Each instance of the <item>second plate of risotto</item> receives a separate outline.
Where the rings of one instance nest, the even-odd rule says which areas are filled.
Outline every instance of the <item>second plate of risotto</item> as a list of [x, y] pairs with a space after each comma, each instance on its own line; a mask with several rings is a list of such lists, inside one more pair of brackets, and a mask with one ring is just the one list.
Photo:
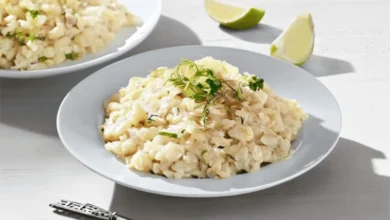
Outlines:
[[50, 0], [2, 0], [0, 4], [0, 77], [17, 78], [29, 78], [49, 76], [72, 72], [94, 66], [111, 60], [127, 52], [147, 37], [158, 22], [161, 10], [161, 0], [153, 0], [138, 1], [130, 0], [68, 0], [64, 1]]
[[[328, 155], [338, 140], [341, 127], [341, 116], [337, 102], [325, 86], [304, 70], [274, 58], [246, 51], [217, 47], [185, 46], [152, 51], [137, 55], [108, 66], [83, 80], [66, 96], [60, 107], [57, 118], [57, 126], [60, 137], [67, 149], [86, 166], [98, 173], [120, 184], [143, 191], [172, 196], [193, 197], [211, 197], [235, 195], [261, 190], [287, 181], [311, 169]], [[93, 89], [93, 94], [84, 92]], [[159, 57], [152, 61], [148, 57]]]

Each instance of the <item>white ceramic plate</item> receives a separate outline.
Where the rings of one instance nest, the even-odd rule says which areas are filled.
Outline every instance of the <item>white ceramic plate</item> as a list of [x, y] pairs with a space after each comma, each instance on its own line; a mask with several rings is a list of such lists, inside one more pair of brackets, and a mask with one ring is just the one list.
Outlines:
[[[339, 137], [341, 126], [341, 116], [338, 104], [328, 89], [309, 73], [298, 67], [264, 55], [241, 50], [216, 47], [192, 46], [184, 46], [154, 50], [131, 57], [106, 67], [89, 76], [73, 88], [67, 95], [60, 106], [57, 118], [57, 127], [61, 140], [69, 151], [80, 161], [92, 170], [122, 185], [139, 190], [158, 194], [185, 197], [213, 197], [237, 195], [256, 191], [280, 184], [296, 177], [311, 169], [326, 157], [334, 147]], [[209, 179], [191, 179], [173, 180], [158, 176], [128, 170], [116, 157], [105, 149], [97, 128], [103, 121], [104, 115], [103, 102], [122, 87], [126, 86], [130, 78], [134, 76], [145, 76], [152, 70], [161, 66], [173, 67], [179, 62], [180, 58], [197, 59], [210, 55], [215, 58], [224, 60], [240, 68], [240, 72], [247, 72], [259, 75], [281, 96], [299, 100], [303, 108], [310, 116], [297, 138], [293, 143], [294, 154], [287, 160], [267, 166], [255, 173], [244, 174], [221, 180]]]
[[161, 0], [119, 0], [117, 1], [126, 6], [128, 10], [141, 18], [143, 22], [142, 26], [138, 28], [132, 27], [123, 28], [115, 37], [110, 44], [105, 47], [105, 48], [97, 53], [88, 55], [80, 59], [73, 61], [68, 61], [59, 65], [43, 70], [27, 71], [5, 70], [0, 70], [0, 77], [11, 78], [33, 78], [50, 76], [73, 72], [98, 65], [118, 57], [133, 48], [145, 39], [149, 35], [156, 25], [159, 19], [161, 12]]

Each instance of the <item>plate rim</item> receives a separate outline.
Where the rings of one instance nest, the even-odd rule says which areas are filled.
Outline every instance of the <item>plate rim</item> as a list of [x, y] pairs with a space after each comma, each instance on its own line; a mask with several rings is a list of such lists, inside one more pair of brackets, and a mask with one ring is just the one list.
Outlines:
[[[76, 84], [66, 95], [63, 99], [58, 109], [56, 117], [56, 124], [57, 132], [63, 145], [71, 154], [74, 157], [82, 164], [90, 170], [122, 186], [144, 192], [160, 195], [173, 197], [196, 198], [210, 198], [225, 197], [248, 194], [254, 192], [262, 190], [276, 186], [289, 181], [298, 177], [312, 169], [324, 160], [332, 152], [339, 141], [342, 129], [342, 114], [340, 105], [334, 95], [321, 81], [304, 69], [303, 69], [285, 61], [260, 53], [248, 50], [229, 47], [219, 46], [193, 45], [186, 45], [184, 46], [177, 46], [161, 48], [140, 53], [115, 62], [100, 69], [91, 74]], [[326, 153], [309, 165], [291, 175], [284, 177], [277, 181], [270, 183], [248, 188], [238, 189], [232, 192], [211, 192], [199, 194], [191, 194], [181, 193], [165, 192], [154, 189], [147, 188], [131, 185], [122, 181], [122, 182], [103, 173], [96, 170], [86, 162], [80, 159], [77, 153], [74, 152], [72, 148], [67, 146], [65, 139], [61, 133], [60, 123], [60, 115], [69, 96], [81, 83], [88, 80], [99, 72], [103, 72], [119, 63], [125, 62], [132, 57], [167, 49], [196, 48], [196, 47], [207, 48], [213, 48], [218, 49], [220, 48], [246, 52], [270, 58], [287, 64], [294, 68], [300, 69], [302, 71], [308, 76], [320, 83], [333, 100], [337, 109], [340, 119], [338, 122], [338, 133], [332, 144], [326, 152]]]
[[[157, 3], [157, 9], [156, 14], [151, 18], [153, 19], [150, 25], [150, 28], [146, 29], [141, 36], [130, 45], [121, 50], [115, 52], [107, 55], [101, 56], [96, 58], [82, 63], [50, 69], [37, 70], [21, 71], [16, 70], [0, 69], [0, 78], [18, 79], [41, 78], [60, 75], [73, 73], [79, 71], [94, 67], [101, 64], [111, 61], [123, 55], [127, 52], [131, 50], [145, 40], [151, 33], [155, 28], [159, 21], [161, 17], [162, 11], [162, 0], [155, 0]], [[138, 29], [135, 33], [130, 36], [130, 37], [137, 33]]]

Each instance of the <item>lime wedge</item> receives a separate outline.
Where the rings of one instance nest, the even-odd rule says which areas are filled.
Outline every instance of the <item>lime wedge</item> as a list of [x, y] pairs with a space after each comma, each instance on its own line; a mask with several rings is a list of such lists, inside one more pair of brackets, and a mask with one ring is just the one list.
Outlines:
[[314, 26], [311, 14], [309, 13], [302, 13], [295, 18], [290, 25], [271, 45], [270, 52], [271, 56], [278, 58], [297, 65], [301, 65], [307, 61], [310, 57], [313, 51], [315, 35], [314, 30]]
[[254, 26], [258, 24], [263, 17], [266, 11], [260, 9], [252, 8], [243, 8], [231, 5], [226, 4], [213, 0], [205, 0], [206, 9], [210, 17], [224, 26], [235, 29], [246, 29]]

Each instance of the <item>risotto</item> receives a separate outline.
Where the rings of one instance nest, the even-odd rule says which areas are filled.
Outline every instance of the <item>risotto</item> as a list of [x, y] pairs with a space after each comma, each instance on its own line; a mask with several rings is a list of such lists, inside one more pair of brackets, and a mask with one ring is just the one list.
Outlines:
[[82, 57], [90, 53], [94, 53], [101, 49], [111, 41], [115, 35], [122, 27], [129, 26], [135, 26], [140, 24], [139, 18], [128, 12], [125, 7], [114, 0], [0, 0], [0, 69], [29, 70], [33, 70], [42, 69], [65, 62], [67, 60], [74, 60]]
[[106, 115], [105, 123], [100, 127], [106, 148], [124, 161], [130, 169], [162, 175], [171, 178], [226, 178], [244, 172], [253, 172], [259, 170], [262, 165], [279, 161], [289, 157], [291, 144], [308, 115], [302, 110], [297, 101], [285, 99], [276, 95], [263, 79], [247, 73], [240, 74], [238, 68], [220, 60], [216, 60], [211, 57], [206, 57], [196, 61], [184, 60], [177, 66], [173, 68], [161, 67], [151, 72], [146, 78], [132, 77], [127, 87], [121, 89], [108, 100], [104, 104]]

